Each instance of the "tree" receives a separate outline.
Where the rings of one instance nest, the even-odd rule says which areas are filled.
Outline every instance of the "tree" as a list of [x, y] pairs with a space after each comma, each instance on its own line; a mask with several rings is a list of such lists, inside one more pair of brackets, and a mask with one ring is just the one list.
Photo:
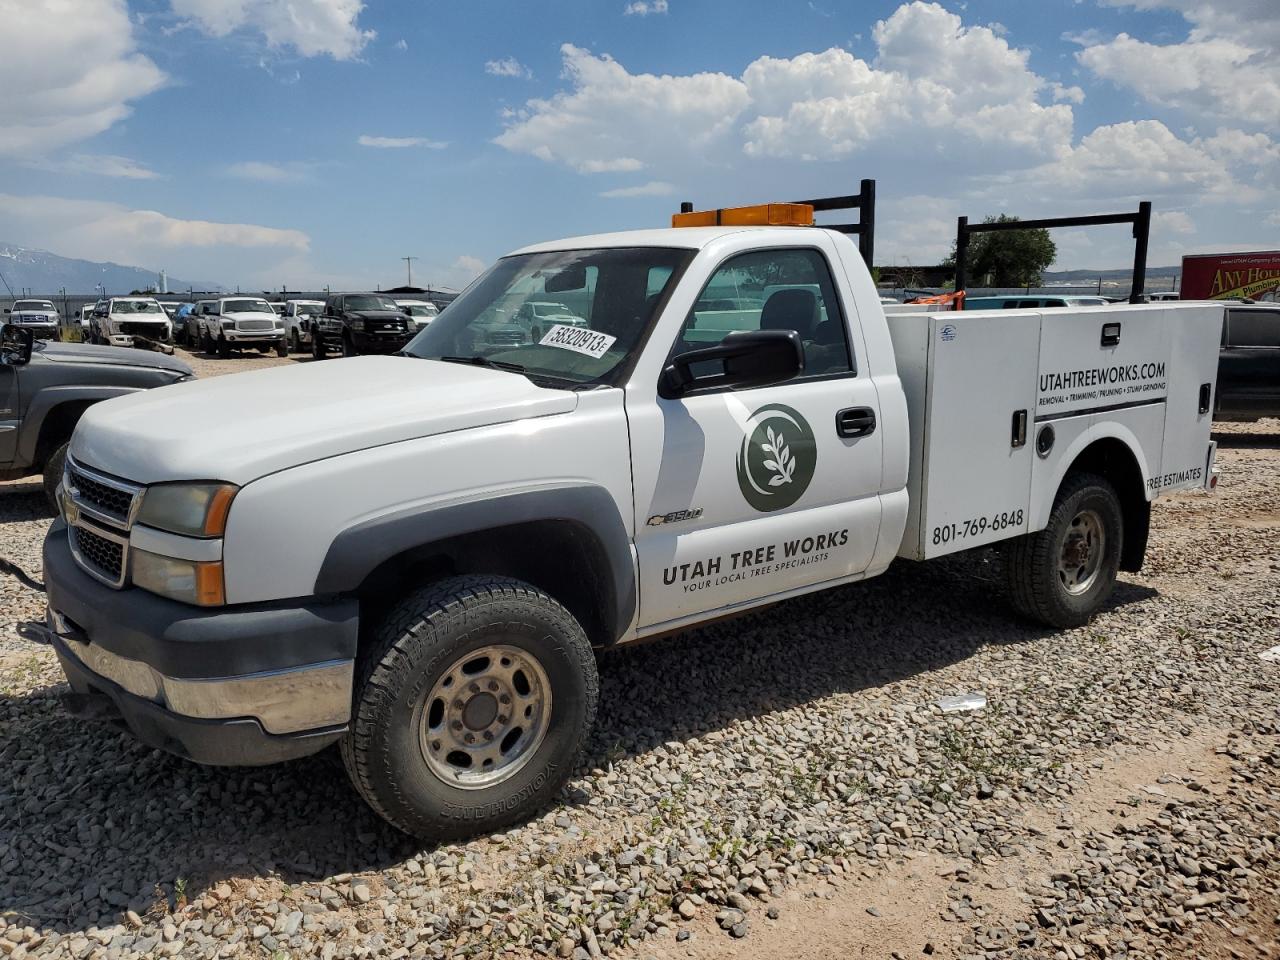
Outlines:
[[[1041, 285], [1041, 272], [1052, 263], [1056, 256], [1056, 247], [1047, 229], [1035, 229], [979, 233], [970, 235], [967, 262], [967, 272], [970, 286], [1021, 287]], [[1018, 217], [1001, 214], [985, 218], [984, 223], [1017, 222]], [[954, 242], [952, 252], [944, 265], [955, 266], [956, 252]]]

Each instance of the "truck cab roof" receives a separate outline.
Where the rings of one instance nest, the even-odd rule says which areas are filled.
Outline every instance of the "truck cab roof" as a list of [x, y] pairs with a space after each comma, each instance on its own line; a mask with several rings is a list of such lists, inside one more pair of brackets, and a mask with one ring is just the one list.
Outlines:
[[655, 247], [680, 248], [699, 250], [717, 240], [730, 235], [751, 231], [764, 246], [774, 242], [780, 245], [794, 244], [810, 231], [826, 229], [821, 227], [768, 226], [753, 227], [722, 226], [643, 229], [574, 237], [534, 244], [516, 250], [511, 255], [593, 248]]

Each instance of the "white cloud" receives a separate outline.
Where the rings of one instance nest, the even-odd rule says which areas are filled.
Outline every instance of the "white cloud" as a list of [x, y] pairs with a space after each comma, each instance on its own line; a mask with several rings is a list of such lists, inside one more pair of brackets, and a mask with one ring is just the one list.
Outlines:
[[1187, 110], [1197, 114], [1272, 129], [1280, 126], [1280, 73], [1274, 58], [1277, 52], [1226, 38], [1212, 38], [1165, 45], [1153, 44], [1122, 33], [1111, 41], [1086, 47], [1077, 54], [1078, 61], [1097, 76], [1134, 91], [1145, 100], [1161, 106]]
[[447, 148], [448, 142], [444, 141], [437, 141], [420, 137], [391, 137], [362, 135], [356, 140], [359, 145], [367, 147], [385, 149], [394, 149], [420, 147], [437, 150]]
[[621, 198], [667, 196], [674, 194], [676, 189], [673, 184], [663, 181], [650, 181], [643, 184], [633, 186], [617, 188], [604, 191], [598, 195], [604, 198]]
[[1055, 82], [1051, 84], [1052, 97], [1055, 102], [1068, 102], [1076, 104], [1080, 104], [1084, 102], [1085, 96], [1084, 91], [1078, 86], [1066, 86], [1060, 83]]
[[28, 156], [45, 152], [97, 135], [130, 114], [129, 103], [162, 87], [166, 76], [151, 60], [136, 51], [133, 30], [124, 0], [0, 0], [0, 22], [5, 40], [0, 51], [0, 156]]
[[403, 52], [408, 50], [408, 45], [406, 39], [400, 38], [394, 45], [395, 49]]
[[309, 178], [311, 165], [295, 162], [281, 164], [256, 161], [244, 161], [232, 164], [226, 168], [227, 175], [239, 179], [273, 183], [296, 182]]
[[652, 14], [667, 14], [669, 6], [668, 0], [634, 0], [625, 6], [623, 11], [624, 15], [648, 16]]
[[453, 263], [451, 269], [456, 272], [470, 275], [469, 279], [473, 278], [483, 271], [489, 265], [483, 260], [473, 256], [465, 255], [461, 255]]
[[115, 155], [89, 154], [80, 153], [67, 156], [57, 160], [45, 160], [33, 162], [29, 165], [37, 168], [59, 173], [79, 175], [87, 174], [117, 178], [143, 180], [160, 178], [159, 174], [141, 162], [125, 157]]
[[1180, 13], [1190, 26], [1185, 42], [1154, 43], [1122, 33], [1110, 40], [1093, 30], [1063, 37], [1083, 46], [1076, 59], [1096, 75], [1134, 92], [1152, 104], [1184, 110], [1219, 122], [1228, 119], [1246, 126], [1274, 130], [1280, 123], [1280, 23], [1275, 0], [1100, 0], [1107, 5], [1147, 11], [1165, 10]]
[[174, 276], [229, 282], [307, 253], [310, 245], [309, 235], [297, 230], [238, 223], [223, 223], [173, 217], [156, 211], [132, 209], [115, 203], [48, 196], [18, 196], [0, 193], [0, 220], [14, 241], [65, 256], [149, 267], [165, 266]]
[[744, 83], [722, 73], [703, 73], [686, 76], [631, 74], [608, 55], [596, 56], [569, 43], [561, 46], [565, 73], [574, 90], [557, 94], [549, 100], [531, 99], [494, 141], [509, 150], [568, 165], [581, 172], [635, 171], [653, 163], [668, 163], [675, 155], [690, 159], [702, 156], [731, 133], [737, 118], [750, 101]]
[[485, 72], [493, 76], [519, 78], [532, 78], [532, 71], [513, 57], [509, 56], [499, 60], [490, 60], [485, 63]]
[[1158, 237], [1163, 234], [1187, 235], [1194, 234], [1195, 227], [1191, 217], [1184, 211], [1173, 211], [1161, 212], [1157, 211], [1153, 215], [1151, 226], [1151, 232]]
[[260, 32], [271, 47], [289, 46], [305, 57], [327, 54], [337, 60], [354, 59], [376, 35], [374, 31], [361, 29], [356, 22], [365, 5], [360, 0], [170, 0], [174, 13], [187, 18], [204, 32], [219, 38], [241, 29]]
[[762, 158], [832, 160], [886, 151], [918, 163], [927, 158], [974, 170], [991, 164], [994, 149], [1004, 164], [1030, 166], [1062, 153], [1071, 144], [1073, 112], [1069, 103], [1041, 103], [1052, 96], [1076, 102], [1082, 92], [1051, 84], [1027, 68], [1028, 52], [1017, 50], [988, 27], [964, 27], [959, 18], [934, 3], [913, 2], [902, 6], [873, 29], [880, 55], [871, 64], [838, 47], [788, 58], [759, 57], [738, 77], [716, 72], [681, 76], [631, 73], [614, 59], [567, 44], [562, 47], [564, 73], [572, 88], [547, 99], [533, 99], [508, 117], [496, 144], [583, 172], [652, 169], [722, 168], [740, 164], [742, 154]]

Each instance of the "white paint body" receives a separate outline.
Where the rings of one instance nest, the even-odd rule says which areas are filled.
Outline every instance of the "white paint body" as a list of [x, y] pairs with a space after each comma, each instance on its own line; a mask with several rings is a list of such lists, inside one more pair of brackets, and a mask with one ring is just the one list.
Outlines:
[[[1114, 435], [1135, 450], [1150, 495], [1202, 484], [1204, 476], [1161, 479], [1189, 467], [1208, 468], [1210, 414], [1197, 413], [1197, 387], [1214, 379], [1222, 307], [1151, 306], [961, 313], [906, 312], [889, 322], [867, 268], [849, 238], [820, 228], [672, 228], [579, 238], [527, 248], [525, 252], [607, 247], [682, 247], [696, 251], [623, 385], [579, 391], [538, 387], [516, 373], [400, 357], [366, 357], [266, 370], [147, 391], [90, 407], [74, 436], [71, 454], [82, 464], [141, 483], [213, 479], [239, 484], [222, 546], [228, 604], [309, 596], [329, 547], [343, 530], [404, 511], [570, 484], [592, 484], [609, 492], [629, 538], [639, 607], [622, 639], [641, 637], [794, 595], [877, 575], [898, 555], [923, 559], [1042, 528], [1058, 485], [1075, 455], [1092, 439]], [[849, 374], [673, 399], [658, 395], [659, 377], [684, 320], [717, 268], [734, 254], [778, 247], [811, 247], [827, 260], [845, 316], [855, 369]], [[754, 410], [780, 402], [811, 424], [818, 453], [812, 479], [799, 501], [784, 509], [762, 514], [741, 493], [734, 465]], [[1041, 390], [1041, 374], [1157, 360], [1165, 364], [1164, 389], [1143, 394], [1144, 405], [1088, 414], [1099, 402], [1051, 402], [1060, 391]], [[969, 519], [1021, 510], [1020, 521], [934, 545], [932, 529]], [[877, 415], [874, 433], [850, 440], [836, 436], [835, 413], [848, 407], [868, 407]], [[1051, 410], [1058, 439], [1047, 458], [1035, 454], [1035, 417]], [[1010, 447], [1010, 418], [1016, 409], [1029, 410], [1027, 444]], [[1120, 321], [1121, 345], [1099, 352], [1100, 324]], [[808, 542], [804, 563], [787, 563], [786, 544]], [[710, 558], [721, 558], [716, 574], [685, 576]], [[649, 520], [682, 511], [699, 513], [668, 524]], [[198, 436], [183, 425], [201, 422]]]

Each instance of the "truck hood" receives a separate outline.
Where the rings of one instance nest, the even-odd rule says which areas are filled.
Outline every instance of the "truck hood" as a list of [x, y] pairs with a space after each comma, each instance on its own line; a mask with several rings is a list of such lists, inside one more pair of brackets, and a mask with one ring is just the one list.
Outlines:
[[305, 363], [188, 382], [101, 402], [86, 410], [73, 436], [71, 456], [101, 470], [141, 483], [181, 480], [221, 480], [243, 485], [259, 477], [301, 464], [369, 448], [466, 429], [567, 412], [576, 408], [575, 392], [538, 387], [521, 375], [471, 366], [395, 356], [366, 356], [333, 361]]
[[40, 359], [61, 363], [81, 363], [105, 365], [156, 368], [172, 371], [177, 376], [190, 376], [193, 372], [187, 364], [173, 357], [154, 352], [137, 349], [64, 342], [49, 342], [33, 350], [32, 363]]

